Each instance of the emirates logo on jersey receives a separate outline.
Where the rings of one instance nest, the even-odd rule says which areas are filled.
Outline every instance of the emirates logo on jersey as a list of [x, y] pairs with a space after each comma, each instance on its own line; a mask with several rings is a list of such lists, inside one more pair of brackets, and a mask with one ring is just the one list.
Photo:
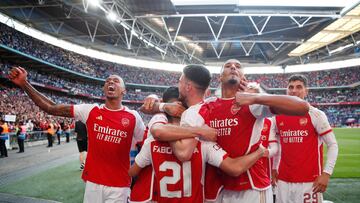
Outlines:
[[127, 127], [129, 125], [130, 121], [128, 118], [123, 118], [121, 121], [122, 125], [125, 127]]
[[307, 118], [302, 118], [299, 120], [299, 124], [302, 126], [306, 126], [308, 121]]
[[262, 131], [264, 132], [268, 131], [269, 127], [267, 124], [264, 124]]
[[234, 115], [238, 113], [238, 111], [242, 110], [241, 109], [241, 106], [236, 104], [233, 104], [231, 108], [231, 113]]

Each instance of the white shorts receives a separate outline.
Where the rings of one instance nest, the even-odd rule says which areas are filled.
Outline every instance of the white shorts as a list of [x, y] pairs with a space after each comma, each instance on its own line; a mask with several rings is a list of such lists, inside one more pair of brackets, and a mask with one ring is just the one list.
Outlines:
[[130, 188], [128, 187], [110, 187], [94, 183], [87, 181], [86, 184], [84, 198], [83, 202], [86, 203], [127, 203], [129, 199], [130, 193]]
[[323, 198], [322, 193], [313, 193], [312, 191], [313, 187], [312, 189], [313, 182], [303, 183], [294, 183], [286, 182], [279, 180], [277, 184], [276, 191], [276, 203], [299, 203], [297, 202], [306, 203], [321, 203], [323, 202]]
[[249, 189], [251, 190], [238, 191], [228, 190], [223, 190], [221, 195], [220, 198], [222, 195], [222, 203], [251, 203], [273, 203], [273, 193], [271, 187], [267, 189], [262, 191]]

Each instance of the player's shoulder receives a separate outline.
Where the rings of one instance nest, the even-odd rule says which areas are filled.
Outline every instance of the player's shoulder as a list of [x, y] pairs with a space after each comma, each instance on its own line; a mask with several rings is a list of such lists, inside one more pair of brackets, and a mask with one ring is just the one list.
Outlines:
[[92, 109], [96, 107], [97, 108], [99, 108], [105, 105], [100, 105], [97, 103], [88, 104], [90, 103], [84, 103], [86, 104], [75, 104], [74, 107], [81, 108]]
[[87, 115], [94, 110], [100, 109], [99, 108], [99, 104], [95, 103], [91, 104], [76, 104], [71, 107], [74, 115], [76, 116], [77, 115]]
[[211, 102], [216, 102], [219, 98], [214, 96], [212, 97], [206, 98], [203, 103], [206, 104], [213, 103]]
[[157, 141], [152, 137], [154, 136], [149, 136], [144, 140], [144, 144], [142, 145], [148, 145], [152, 142]]
[[131, 109], [126, 106], [125, 107], [124, 105], [122, 110], [135, 116], [136, 117], [140, 117], [140, 113], [139, 115], [138, 111]]
[[309, 111], [310, 112], [308, 112], [311, 118], [315, 118], [315, 119], [319, 118], [323, 118], [325, 116], [326, 118], [326, 114], [321, 110], [315, 107], [311, 106], [310, 105]]
[[167, 120], [167, 117], [165, 113], [158, 113], [154, 115], [152, 115], [154, 116], [150, 119], [155, 121], [162, 120]]
[[184, 118], [194, 115], [194, 114], [198, 114], [199, 110], [200, 110], [202, 105], [203, 105], [203, 103], [200, 103], [193, 105], [186, 109], [182, 114], [182, 118]]

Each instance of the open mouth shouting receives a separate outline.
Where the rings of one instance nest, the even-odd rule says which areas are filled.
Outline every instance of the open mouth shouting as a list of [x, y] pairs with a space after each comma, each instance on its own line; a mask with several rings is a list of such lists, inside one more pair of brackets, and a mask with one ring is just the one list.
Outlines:
[[108, 94], [112, 94], [111, 95], [115, 94], [115, 91], [116, 89], [114, 85], [109, 85], [107, 89]]

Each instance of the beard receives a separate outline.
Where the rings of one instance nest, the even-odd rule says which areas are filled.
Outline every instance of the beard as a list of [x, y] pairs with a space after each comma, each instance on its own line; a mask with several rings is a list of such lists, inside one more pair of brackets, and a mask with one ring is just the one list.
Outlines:
[[180, 92], [179, 94], [179, 98], [178, 99], [182, 104], [185, 108], [189, 108], [188, 107], [186, 103], [186, 96], [181, 94]]
[[237, 79], [233, 78], [230, 79], [226, 82], [230, 85], [234, 85], [239, 84], [239, 81]]

